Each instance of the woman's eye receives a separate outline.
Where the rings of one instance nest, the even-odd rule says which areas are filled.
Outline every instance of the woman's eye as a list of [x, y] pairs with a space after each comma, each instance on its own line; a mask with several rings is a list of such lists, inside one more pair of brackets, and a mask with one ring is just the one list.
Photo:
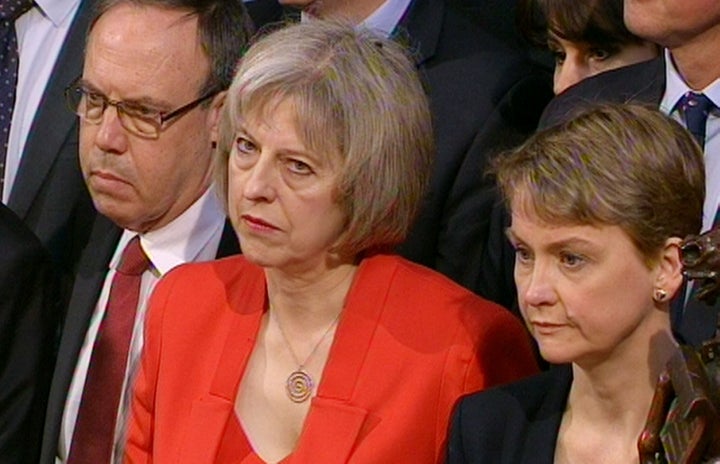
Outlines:
[[560, 256], [560, 260], [563, 265], [568, 268], [577, 268], [583, 265], [586, 261], [584, 257], [578, 254], [570, 252], [563, 252]]
[[552, 54], [553, 58], [556, 65], [560, 65], [564, 63], [566, 56], [565, 52], [554, 50], [553, 49]]
[[288, 160], [288, 169], [295, 174], [305, 175], [307, 174], [311, 174], [312, 170], [310, 166], [306, 163], [295, 159]]
[[549, 40], [547, 43], [547, 47], [553, 57], [556, 64], [562, 64], [565, 60], [566, 54], [562, 46], [554, 40]]
[[516, 246], [514, 247], [516, 262], [523, 264], [529, 263], [532, 259], [532, 255], [530, 251], [524, 247], [520, 246]]
[[607, 50], [600, 48], [591, 48], [589, 52], [589, 55], [591, 59], [598, 61], [603, 61], [609, 58], [612, 54]]
[[236, 140], [237, 151], [242, 154], [249, 154], [254, 152], [256, 147], [251, 141], [246, 138], [242, 137], [238, 137]]

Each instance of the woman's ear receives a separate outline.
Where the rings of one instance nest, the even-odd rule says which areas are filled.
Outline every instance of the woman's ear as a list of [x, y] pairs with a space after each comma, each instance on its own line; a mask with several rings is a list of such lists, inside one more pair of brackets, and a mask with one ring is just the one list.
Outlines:
[[668, 302], [676, 293], [681, 288], [683, 280], [681, 256], [680, 251], [681, 239], [677, 237], [672, 237], [667, 239], [660, 253], [657, 265], [657, 273], [655, 281], [655, 295], [662, 294], [664, 291], [668, 298], [662, 298]]
[[219, 138], [219, 130], [221, 117], [227, 91], [221, 91], [215, 96], [211, 102], [210, 110], [208, 116], [208, 125], [210, 132], [210, 139], [214, 147], [217, 143]]

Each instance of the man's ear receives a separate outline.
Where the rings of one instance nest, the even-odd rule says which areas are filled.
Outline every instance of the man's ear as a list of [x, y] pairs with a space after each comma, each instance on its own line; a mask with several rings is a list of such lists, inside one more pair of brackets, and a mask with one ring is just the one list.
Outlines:
[[212, 100], [210, 105], [210, 109], [208, 113], [208, 125], [210, 132], [210, 139], [213, 145], [217, 144], [219, 137], [219, 130], [222, 111], [227, 93], [227, 91], [225, 90], [218, 93]]
[[657, 273], [655, 283], [655, 289], [664, 290], [670, 298], [681, 288], [683, 280], [681, 256], [680, 251], [681, 239], [677, 237], [672, 237], [667, 239], [660, 253], [657, 268]]

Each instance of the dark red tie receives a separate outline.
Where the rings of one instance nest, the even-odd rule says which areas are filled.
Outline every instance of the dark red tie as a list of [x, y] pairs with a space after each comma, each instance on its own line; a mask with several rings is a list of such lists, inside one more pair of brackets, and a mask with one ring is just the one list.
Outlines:
[[126, 246], [112, 281], [107, 307], [94, 344], [70, 449], [68, 464], [101, 464], [111, 462], [118, 409], [125, 373], [138, 302], [142, 273], [149, 268], [149, 260], [140, 246], [139, 236], [135, 236]]
[[13, 109], [15, 100], [18, 65], [18, 56], [16, 32], [14, 23], [17, 18], [31, 8], [33, 4], [33, 0], [0, 0], [0, 196], [3, 188], [6, 155]]

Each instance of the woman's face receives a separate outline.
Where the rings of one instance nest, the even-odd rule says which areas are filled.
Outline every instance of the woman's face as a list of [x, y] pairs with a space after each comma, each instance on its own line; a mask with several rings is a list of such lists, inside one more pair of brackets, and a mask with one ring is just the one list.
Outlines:
[[657, 45], [647, 42], [638, 44], [632, 43], [621, 45], [617, 48], [609, 48], [584, 42], [569, 41], [561, 38], [550, 32], [548, 42], [548, 46], [555, 58], [554, 83], [554, 93], [558, 94], [573, 85], [586, 78], [605, 71], [649, 60], [658, 56], [659, 51]]
[[286, 99], [273, 106], [263, 117], [258, 115], [239, 122], [228, 163], [228, 204], [229, 216], [238, 235], [243, 254], [251, 261], [265, 267], [277, 268], [290, 273], [303, 273], [321, 270], [327, 267], [332, 254], [330, 250], [344, 229], [345, 215], [334, 198], [341, 162], [338, 157], [313, 152], [306, 147], [299, 136], [296, 126], [296, 115], [291, 100]]
[[[641, 254], [627, 234], [619, 226], [599, 225], [551, 225], [538, 218], [534, 211], [529, 211], [512, 201], [512, 223], [508, 235], [516, 251], [515, 266], [515, 278], [520, 308], [527, 326], [538, 344], [542, 356], [551, 363], [597, 364], [611, 358], [625, 348], [647, 344], [657, 326], [658, 309], [653, 299], [654, 289], [662, 286], [663, 266], [659, 264], [649, 269]], [[661, 313], [662, 320], [669, 331], [669, 318], [666, 313]], [[675, 287], [667, 289], [671, 295]]]

